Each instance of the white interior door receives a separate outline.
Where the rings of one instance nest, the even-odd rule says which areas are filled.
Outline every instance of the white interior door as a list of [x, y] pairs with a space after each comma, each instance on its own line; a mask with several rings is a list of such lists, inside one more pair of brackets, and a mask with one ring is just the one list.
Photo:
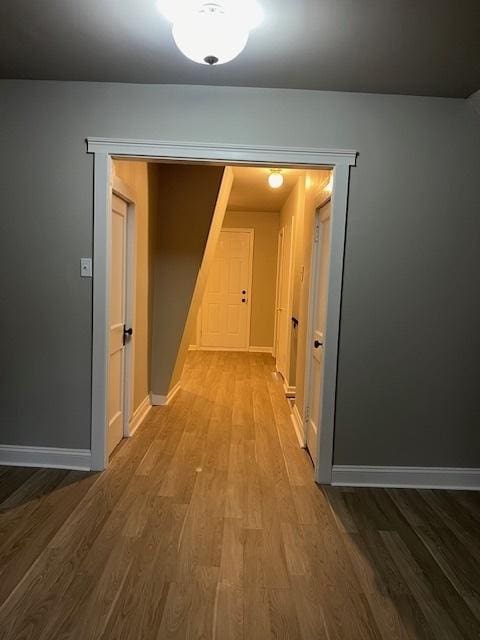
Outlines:
[[284, 239], [284, 230], [282, 227], [278, 234], [277, 257], [276, 286], [275, 317], [274, 342], [273, 355], [278, 363], [278, 357], [281, 357], [279, 353], [280, 335], [281, 314], [280, 301], [280, 285], [282, 278], [283, 241]]
[[232, 230], [221, 230], [219, 241], [208, 279], [202, 304], [201, 315], [201, 346], [213, 348], [230, 349], [245, 349], [249, 348], [251, 280], [253, 253], [253, 230]]
[[278, 372], [283, 376], [284, 380], [288, 382], [289, 376], [289, 358], [290, 338], [291, 316], [291, 303], [290, 299], [291, 285], [291, 266], [293, 246], [293, 217], [292, 223], [284, 226], [279, 233], [279, 256], [277, 286], [277, 304], [276, 315], [277, 319], [276, 344], [276, 367]]
[[109, 375], [108, 398], [108, 430], [107, 437], [108, 453], [110, 454], [124, 436], [125, 410], [125, 338], [124, 332], [126, 319], [127, 269], [127, 217], [128, 203], [116, 195], [112, 193], [111, 231], [110, 303], [109, 312]]
[[310, 337], [310, 344], [307, 352], [310, 358], [310, 378], [307, 403], [306, 438], [307, 445], [313, 461], [316, 462], [317, 452], [318, 433], [321, 427], [323, 383], [324, 347], [326, 337], [325, 333], [328, 295], [329, 265], [330, 259], [330, 222], [331, 206], [329, 202], [316, 212], [315, 229], [315, 239], [313, 256], [311, 293], [312, 317]]
[[279, 232], [278, 241], [277, 285], [276, 327], [276, 344], [275, 348], [276, 356], [276, 368], [283, 376], [286, 368], [286, 339], [285, 306], [286, 302], [285, 293], [285, 253], [284, 249], [285, 245], [285, 227], [282, 227]]

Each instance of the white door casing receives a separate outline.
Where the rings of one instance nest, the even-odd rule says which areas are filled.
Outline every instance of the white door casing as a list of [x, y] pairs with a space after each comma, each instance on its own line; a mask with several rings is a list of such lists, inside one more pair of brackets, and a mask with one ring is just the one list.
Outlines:
[[331, 218], [331, 205], [330, 201], [315, 212], [314, 239], [312, 255], [312, 262], [310, 294], [309, 298], [310, 318], [307, 342], [307, 360], [308, 374], [306, 378], [308, 387], [306, 391], [305, 441], [315, 465], [317, 460], [319, 435], [321, 430], [324, 374], [324, 350], [327, 338], [326, 329], [330, 256]]
[[133, 158], [138, 157], [169, 161], [190, 161], [194, 162], [298, 167], [333, 168], [332, 216], [331, 227], [331, 263], [329, 273], [327, 324], [328, 341], [325, 346], [322, 421], [315, 472], [315, 481], [330, 485], [332, 478], [334, 426], [340, 312], [350, 167], [356, 164], [357, 151], [349, 150], [188, 142], [89, 137], [87, 141], [87, 152], [94, 154], [94, 196], [93, 205], [94, 243], [93, 268], [94, 272], [93, 295], [92, 386], [91, 421], [91, 469], [104, 470], [108, 464], [107, 438], [108, 408], [107, 400], [109, 351], [108, 344], [109, 325], [108, 320], [111, 219], [111, 185], [112, 157]]
[[205, 348], [247, 350], [249, 346], [250, 336], [251, 295], [254, 237], [253, 229], [222, 229], [207, 282], [201, 308], [201, 324], [200, 347]]

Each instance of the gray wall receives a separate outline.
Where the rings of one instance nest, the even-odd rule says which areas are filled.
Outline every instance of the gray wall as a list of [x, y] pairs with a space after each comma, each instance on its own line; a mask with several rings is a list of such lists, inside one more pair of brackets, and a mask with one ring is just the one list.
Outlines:
[[96, 136], [345, 148], [355, 148], [361, 153], [351, 178], [342, 315], [335, 446], [336, 464], [480, 466], [480, 431], [478, 427], [479, 331], [480, 139], [479, 117], [465, 100], [255, 89], [5, 81], [0, 83], [0, 116], [2, 220], [2, 265], [0, 280], [2, 339], [0, 343], [2, 420], [0, 442], [48, 446], [89, 447], [92, 281], [79, 279], [79, 257], [92, 254], [92, 158], [85, 153], [85, 136]]
[[160, 395], [167, 395], [183, 333], [209, 233], [224, 169], [216, 166], [162, 165], [155, 166], [157, 181], [158, 207], [153, 255], [153, 310], [151, 373], [152, 393]]

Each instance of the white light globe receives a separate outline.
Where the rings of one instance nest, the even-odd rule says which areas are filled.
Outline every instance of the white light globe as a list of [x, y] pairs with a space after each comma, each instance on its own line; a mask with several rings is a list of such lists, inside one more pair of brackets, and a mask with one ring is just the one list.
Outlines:
[[240, 21], [236, 21], [234, 14], [223, 11], [222, 7], [214, 3], [207, 3], [197, 12], [185, 16], [174, 22], [172, 31], [175, 42], [184, 55], [196, 63], [211, 65], [224, 64], [238, 56], [247, 44], [249, 33], [248, 27]]
[[284, 179], [282, 174], [278, 172], [273, 172], [269, 175], [268, 180], [268, 182], [271, 188], [275, 189], [279, 188], [283, 185]]

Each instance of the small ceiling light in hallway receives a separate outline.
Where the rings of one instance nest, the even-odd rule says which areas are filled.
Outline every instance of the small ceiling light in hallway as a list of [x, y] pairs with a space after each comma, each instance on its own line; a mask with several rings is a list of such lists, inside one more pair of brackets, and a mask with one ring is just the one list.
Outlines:
[[283, 184], [284, 180], [284, 178], [281, 172], [281, 169], [272, 169], [268, 179], [269, 186], [274, 189], [280, 188]]
[[260, 24], [262, 17], [262, 11], [256, 0], [216, 0], [212, 1], [198, 0], [158, 0], [158, 6], [160, 10], [172, 23], [172, 32], [175, 42], [182, 53], [188, 58], [197, 63], [211, 66], [226, 63], [237, 57], [243, 50], [247, 43], [250, 31]]

